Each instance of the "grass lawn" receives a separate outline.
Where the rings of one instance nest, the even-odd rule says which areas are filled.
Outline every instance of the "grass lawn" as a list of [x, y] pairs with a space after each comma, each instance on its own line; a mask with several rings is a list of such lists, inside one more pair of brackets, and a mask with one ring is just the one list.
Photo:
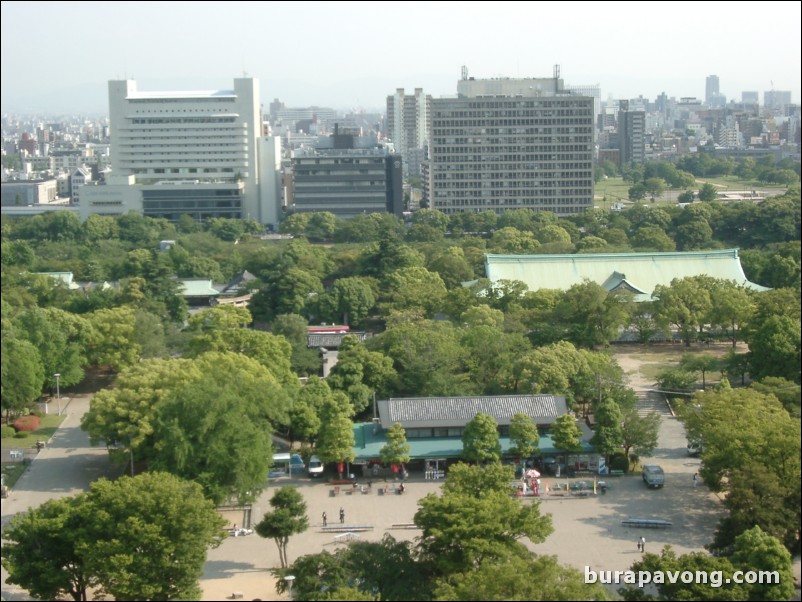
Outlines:
[[66, 417], [65, 415], [48, 414], [42, 418], [40, 426], [36, 431], [19, 433], [3, 441], [3, 446], [20, 447], [34, 447], [37, 440], [49, 440]]

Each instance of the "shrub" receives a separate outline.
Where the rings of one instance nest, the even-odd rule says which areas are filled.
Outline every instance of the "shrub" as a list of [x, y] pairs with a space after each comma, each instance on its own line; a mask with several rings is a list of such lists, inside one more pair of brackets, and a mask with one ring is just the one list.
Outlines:
[[13, 425], [15, 430], [19, 432], [27, 431], [28, 432], [35, 431], [40, 425], [41, 419], [37, 416], [29, 415], [18, 418]]
[[0, 435], [2, 439], [5, 439], [13, 436], [16, 432], [14, 428], [10, 426], [4, 425], [0, 428]]
[[623, 451], [618, 451], [611, 456], [609, 466], [610, 470], [621, 470], [628, 473], [629, 467], [629, 463], [627, 458]]
[[35, 407], [30, 410], [29, 414], [35, 416], [39, 417], [40, 419], [44, 417], [45, 413], [37, 407]]

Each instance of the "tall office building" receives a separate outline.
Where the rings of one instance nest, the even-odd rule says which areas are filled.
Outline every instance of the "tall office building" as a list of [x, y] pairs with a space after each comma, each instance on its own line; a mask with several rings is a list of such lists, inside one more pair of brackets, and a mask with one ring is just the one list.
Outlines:
[[716, 75], [711, 75], [706, 77], [705, 86], [705, 103], [708, 107], [714, 101], [713, 97], [719, 95], [720, 92], [719, 87], [719, 77]]
[[786, 91], [773, 90], [769, 91], [764, 91], [764, 107], [776, 110], [783, 110], [784, 107], [791, 104], [792, 96], [791, 91]]
[[629, 101], [623, 100], [619, 102], [618, 123], [618, 135], [621, 165], [645, 163], [645, 110], [630, 110]]
[[[92, 213], [115, 214], [134, 210], [153, 217], [163, 217], [175, 222], [184, 213], [200, 221], [213, 217], [250, 218], [266, 224], [276, 224], [278, 215], [275, 185], [260, 187], [260, 166], [269, 166], [271, 161], [258, 161], [262, 134], [258, 81], [251, 78], [234, 79], [234, 89], [211, 91], [139, 91], [134, 80], [109, 81], [109, 96], [112, 176], [109, 187], [99, 186], [82, 192], [82, 217]], [[263, 147], [268, 151], [273, 147], [268, 144]]]
[[395, 94], [387, 97], [387, 111], [386, 134], [393, 142], [396, 152], [402, 156], [405, 175], [416, 176], [421, 176], [421, 165], [425, 158], [425, 150], [429, 139], [428, 118], [432, 97], [424, 94], [422, 88], [416, 88], [414, 95], [405, 95], [403, 88], [398, 88]]
[[431, 135], [427, 198], [430, 207], [448, 213], [491, 210], [500, 213], [507, 210], [525, 208], [551, 211], [559, 215], [579, 213], [593, 206], [593, 187], [594, 97], [570, 94], [564, 87], [557, 71], [554, 78], [476, 79], [468, 77], [465, 68], [458, 84], [458, 98], [432, 99]]

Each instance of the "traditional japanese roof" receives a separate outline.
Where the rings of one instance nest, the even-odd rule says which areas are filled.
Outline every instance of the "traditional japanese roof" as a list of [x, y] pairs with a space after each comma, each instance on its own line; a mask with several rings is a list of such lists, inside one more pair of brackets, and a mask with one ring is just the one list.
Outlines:
[[215, 297], [219, 295], [219, 291], [214, 288], [210, 279], [178, 279], [180, 287], [180, 294], [186, 297]]
[[610, 291], [625, 289], [632, 292], [638, 301], [650, 299], [655, 287], [659, 285], [669, 286], [672, 279], [702, 275], [733, 281], [737, 284], [758, 291], [769, 290], [747, 280], [741, 265], [737, 249], [704, 251], [659, 253], [618, 253], [542, 255], [486, 255], [486, 275], [494, 284], [501, 280], [518, 280], [524, 282], [530, 290], [549, 289], [566, 290], [586, 279], [596, 283]]
[[559, 416], [568, 412], [564, 397], [551, 395], [504, 395], [498, 396], [443, 397], [407, 398], [393, 398], [377, 402], [381, 425], [384, 429], [388, 429], [396, 422], [406, 429], [420, 427], [463, 427], [479, 413], [484, 413], [493, 416], [499, 425], [509, 425], [512, 417], [519, 413], [530, 416], [537, 425], [549, 425]]

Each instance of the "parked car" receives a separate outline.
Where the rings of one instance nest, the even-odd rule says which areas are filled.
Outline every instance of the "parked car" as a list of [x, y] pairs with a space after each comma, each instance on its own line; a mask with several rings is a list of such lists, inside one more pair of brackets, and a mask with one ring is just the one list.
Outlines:
[[322, 476], [324, 469], [324, 465], [322, 461], [316, 456], [312, 456], [309, 461], [307, 472], [308, 472], [309, 477], [314, 478]]
[[662, 488], [665, 483], [665, 477], [663, 469], [658, 465], [644, 465], [642, 476], [645, 483], [651, 488]]

